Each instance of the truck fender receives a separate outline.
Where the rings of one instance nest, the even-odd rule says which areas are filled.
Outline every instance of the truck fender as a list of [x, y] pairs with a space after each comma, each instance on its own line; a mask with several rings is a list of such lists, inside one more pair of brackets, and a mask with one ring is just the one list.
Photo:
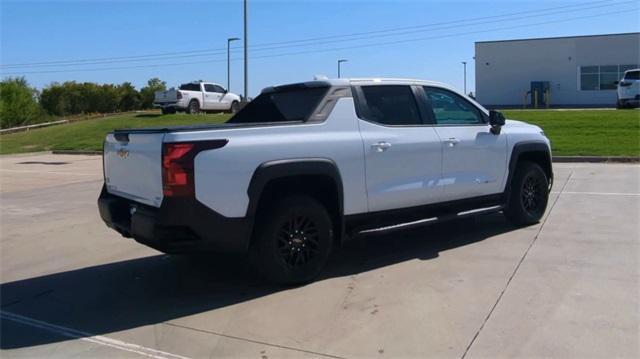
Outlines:
[[247, 192], [249, 200], [246, 216], [254, 223], [257, 213], [259, 204], [264, 190], [270, 182], [281, 179], [294, 178], [300, 176], [320, 176], [331, 180], [336, 189], [337, 207], [336, 220], [337, 238], [343, 238], [344, 228], [344, 222], [343, 218], [344, 210], [344, 203], [343, 186], [342, 181], [338, 167], [335, 162], [330, 159], [324, 158], [299, 158], [295, 159], [289, 159], [277, 160], [265, 162], [258, 166], [254, 172], [249, 185]]
[[545, 142], [539, 141], [526, 141], [515, 144], [511, 153], [508, 169], [509, 171], [505, 187], [505, 200], [508, 200], [510, 193], [510, 188], [511, 181], [518, 163], [521, 159], [529, 157], [538, 158], [540, 163], [540, 165], [547, 175], [549, 180], [550, 188], [553, 182], [553, 174], [551, 154], [549, 147]]

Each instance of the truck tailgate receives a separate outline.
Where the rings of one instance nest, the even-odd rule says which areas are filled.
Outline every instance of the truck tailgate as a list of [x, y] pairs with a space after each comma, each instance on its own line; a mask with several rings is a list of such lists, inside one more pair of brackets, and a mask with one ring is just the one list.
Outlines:
[[127, 198], [150, 206], [159, 207], [163, 198], [162, 171], [162, 144], [165, 133], [160, 131], [154, 133], [123, 133], [109, 134], [105, 140], [103, 162], [106, 188], [109, 193]]
[[159, 103], [165, 103], [169, 102], [171, 103], [176, 102], [178, 101], [177, 94], [177, 90], [167, 90], [165, 91], [159, 91], [155, 93], [155, 97], [154, 102]]

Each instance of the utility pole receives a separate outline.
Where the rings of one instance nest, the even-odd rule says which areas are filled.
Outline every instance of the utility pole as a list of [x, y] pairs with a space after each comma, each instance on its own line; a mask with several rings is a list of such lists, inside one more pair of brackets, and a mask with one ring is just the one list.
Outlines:
[[230, 43], [234, 41], [240, 40], [239, 38], [235, 37], [233, 38], [228, 38], [227, 41], [227, 91], [230, 91]]
[[347, 59], [340, 59], [337, 61], [338, 67], [338, 78], [341, 78], [341, 63], [345, 62], [349, 62], [348, 61]]
[[462, 63], [464, 67], [464, 94], [467, 95], [467, 86], [466, 84], [467, 80], [466, 67], [467, 63], [468, 62], [464, 61]]
[[248, 90], [249, 92], [248, 83], [248, 0], [244, 0], [244, 40], [243, 38], [244, 44], [244, 91], [243, 102], [246, 103], [248, 102]]

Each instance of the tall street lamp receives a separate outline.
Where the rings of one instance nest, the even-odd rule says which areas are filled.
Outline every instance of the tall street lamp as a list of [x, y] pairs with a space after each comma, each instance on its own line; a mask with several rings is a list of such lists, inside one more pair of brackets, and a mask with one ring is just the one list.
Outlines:
[[467, 62], [463, 61], [462, 63], [464, 67], [464, 94], [467, 95], [467, 91], [466, 80], [467, 82], [466, 68]]
[[243, 38], [244, 44], [244, 94], [243, 101], [245, 104], [248, 100], [248, 41], [248, 0], [244, 0], [244, 4], [243, 8], [244, 12], [244, 40]]
[[348, 61], [347, 59], [340, 59], [337, 61], [338, 67], [338, 78], [341, 78], [341, 63], [345, 62], [349, 62]]
[[240, 40], [239, 38], [235, 37], [231, 38], [228, 38], [227, 41], [227, 90], [230, 91], [230, 44], [231, 42]]

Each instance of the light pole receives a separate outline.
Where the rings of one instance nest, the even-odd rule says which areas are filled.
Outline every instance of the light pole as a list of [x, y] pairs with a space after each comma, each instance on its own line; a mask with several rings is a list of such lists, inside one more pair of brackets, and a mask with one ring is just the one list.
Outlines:
[[227, 41], [227, 90], [230, 91], [230, 43], [234, 41], [240, 40], [239, 38], [235, 37], [233, 38], [228, 38]]
[[341, 63], [345, 62], [349, 62], [348, 61], [347, 59], [340, 59], [337, 61], [338, 69], [338, 78], [341, 78]]
[[244, 40], [243, 38], [244, 44], [244, 94], [243, 101], [245, 104], [248, 100], [248, 0], [244, 0], [244, 4], [243, 8], [244, 10]]
[[462, 63], [464, 67], [464, 94], [467, 95], [466, 76], [467, 78], [466, 71], [466, 67], [467, 63], [468, 62], [464, 61]]

